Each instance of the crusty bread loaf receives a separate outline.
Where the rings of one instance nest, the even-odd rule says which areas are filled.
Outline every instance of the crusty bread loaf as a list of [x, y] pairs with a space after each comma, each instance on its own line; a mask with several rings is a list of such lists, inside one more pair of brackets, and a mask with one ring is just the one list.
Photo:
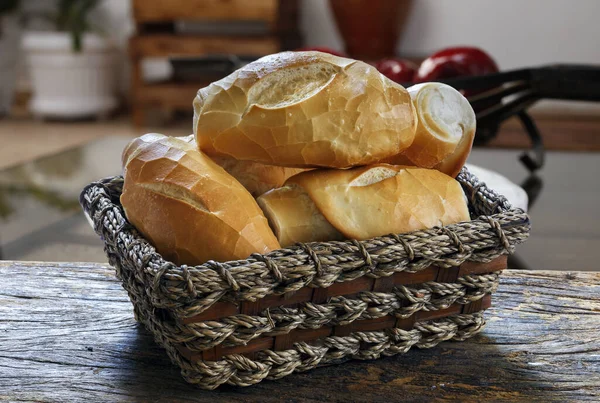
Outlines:
[[265, 253], [280, 247], [255, 199], [236, 180], [207, 156], [196, 149], [195, 144], [184, 139], [153, 134], [136, 141], [124, 153], [126, 164], [125, 179], [121, 201], [128, 219], [157, 249], [164, 257], [178, 264], [199, 264], [209, 260], [225, 261], [245, 258], [254, 252]]
[[[380, 164], [346, 170], [317, 170], [301, 173], [289, 179], [283, 188], [273, 190], [257, 199], [283, 247], [301, 241], [325, 240], [333, 233], [331, 226], [346, 238], [362, 240], [391, 233], [401, 233], [464, 221], [470, 219], [465, 195], [459, 183], [452, 178], [436, 170]], [[313, 225], [313, 233], [295, 230], [298, 222], [315, 223], [325, 219], [330, 225]], [[291, 186], [297, 197], [285, 197]], [[314, 217], [319, 211], [323, 217]], [[302, 238], [295, 238], [297, 232]]]
[[432, 82], [415, 85], [408, 89], [414, 104], [418, 119], [418, 124], [414, 141], [402, 154], [383, 160], [391, 164], [402, 164], [413, 165], [426, 168], [434, 168], [454, 177], [456, 176], [464, 164], [470, 152], [474, 137], [476, 126], [475, 113], [466, 98], [455, 89], [445, 84]]
[[194, 101], [194, 128], [199, 148], [210, 155], [221, 155], [273, 165], [293, 167], [326, 167], [343, 168], [372, 163], [400, 153], [413, 142], [417, 122], [410, 96], [404, 88], [383, 76], [372, 66], [362, 62], [317, 52], [285, 52], [264, 57], [199, 91]]
[[[211, 159], [224, 169], [237, 180], [251, 193], [253, 197], [257, 197], [266, 192], [272, 189], [281, 187], [288, 178], [305, 170], [300, 168], [289, 168], [262, 164], [250, 161], [240, 161], [229, 157], [217, 156], [212, 156]], [[124, 168], [127, 162], [137, 151], [141, 145], [154, 142], [167, 136], [156, 133], [148, 133], [131, 141], [124, 149], [122, 159]], [[188, 136], [176, 138], [187, 143], [197, 149], [197, 145], [193, 134]]]

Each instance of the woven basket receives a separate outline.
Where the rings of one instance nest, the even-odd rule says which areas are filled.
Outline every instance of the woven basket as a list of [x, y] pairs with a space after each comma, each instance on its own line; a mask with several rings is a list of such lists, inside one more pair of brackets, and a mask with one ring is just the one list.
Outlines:
[[211, 261], [196, 267], [178, 266], [163, 259], [155, 250], [127, 221], [119, 200], [123, 183], [122, 177], [113, 177], [88, 185], [81, 194], [80, 202], [95, 230], [103, 239], [110, 264], [114, 267], [133, 303], [136, 319], [144, 324], [165, 349], [186, 380], [203, 388], [213, 389], [224, 383], [242, 386], [252, 385], [265, 379], [277, 379], [292, 373], [351, 359], [372, 359], [406, 352], [413, 346], [429, 348], [445, 340], [463, 340], [479, 332], [484, 325], [483, 310], [490, 306], [490, 297], [497, 287], [500, 271], [506, 268], [506, 256], [529, 236], [529, 218], [522, 210], [512, 209], [505, 198], [488, 189], [464, 168], [458, 177], [468, 198], [472, 221], [398, 235], [384, 236], [368, 240], [301, 244], [262, 255], [254, 254], [247, 259], [222, 263]]

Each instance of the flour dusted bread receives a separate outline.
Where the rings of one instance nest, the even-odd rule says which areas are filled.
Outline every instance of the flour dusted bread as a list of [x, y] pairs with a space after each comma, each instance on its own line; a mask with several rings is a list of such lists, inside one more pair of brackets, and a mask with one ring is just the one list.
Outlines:
[[[315, 170], [299, 174], [289, 179], [283, 188], [271, 191], [260, 197], [258, 201], [283, 246], [302, 241], [326, 240], [332, 234], [340, 233], [335, 237], [362, 240], [392, 233], [402, 233], [469, 220], [469, 213], [465, 196], [459, 183], [452, 178], [436, 170], [380, 164], [346, 170]], [[298, 223], [317, 223], [324, 220], [330, 225], [312, 225], [313, 233], [298, 230]], [[291, 187], [296, 193], [295, 197], [284, 197]], [[302, 239], [295, 238], [297, 232], [302, 235]]]
[[383, 160], [392, 164], [403, 164], [436, 169], [453, 177], [457, 175], [466, 161], [472, 147], [476, 126], [475, 113], [466, 98], [455, 89], [445, 84], [432, 82], [420, 84], [407, 88], [414, 104], [418, 120], [415, 138], [412, 144], [402, 154]]
[[178, 264], [199, 264], [209, 260], [226, 261], [246, 258], [253, 253], [265, 253], [280, 247], [257, 203], [246, 189], [222, 168], [195, 147], [194, 143], [184, 139], [151, 134], [136, 140], [124, 151], [125, 179], [121, 201], [128, 219], [157, 249], [164, 257]]
[[362, 62], [317, 52], [285, 52], [264, 57], [199, 91], [194, 101], [194, 129], [199, 148], [210, 155], [225, 156], [267, 164], [291, 167], [324, 167], [343, 168], [372, 163], [403, 152], [413, 141], [417, 122], [413, 105], [407, 90], [383, 76], [372, 66]]

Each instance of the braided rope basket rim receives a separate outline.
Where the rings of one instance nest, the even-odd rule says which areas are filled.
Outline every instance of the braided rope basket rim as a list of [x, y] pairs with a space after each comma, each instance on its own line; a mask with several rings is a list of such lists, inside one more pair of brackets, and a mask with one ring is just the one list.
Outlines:
[[[368, 359], [405, 352], [412, 346], [431, 347], [443, 340], [464, 340], [482, 329], [484, 322], [481, 312], [453, 316], [422, 323], [411, 330], [393, 329], [383, 332], [357, 332], [345, 337], [328, 337], [317, 343], [295, 343], [293, 349], [282, 351], [263, 350], [254, 360], [236, 353], [215, 361], [191, 361], [182, 356], [176, 346], [177, 342], [187, 341], [215, 333], [215, 327], [200, 329], [196, 326], [182, 325], [181, 321], [204, 312], [219, 301], [253, 302], [270, 295], [280, 295], [297, 291], [304, 287], [326, 288], [333, 284], [357, 279], [363, 276], [379, 278], [402, 272], [415, 273], [434, 265], [441, 268], [458, 266], [467, 261], [486, 263], [502, 255], [512, 253], [516, 245], [525, 241], [529, 234], [530, 226], [529, 218], [522, 210], [512, 208], [506, 199], [487, 187], [464, 167], [457, 179], [461, 184], [469, 202], [472, 221], [397, 235], [393, 234], [362, 241], [355, 240], [302, 244], [273, 251], [266, 255], [254, 254], [244, 260], [225, 262], [210, 261], [198, 266], [176, 265], [163, 259], [155, 250], [127, 221], [119, 199], [122, 189], [123, 177], [111, 177], [89, 184], [81, 193], [80, 202], [95, 231], [103, 239], [109, 262], [116, 270], [133, 303], [136, 316], [154, 335], [156, 341], [165, 347], [172, 361], [179, 366], [185, 379], [204, 388], [212, 389], [223, 383], [245, 386], [256, 383], [263, 379], [276, 379], [295, 371], [307, 370], [316, 366], [339, 362], [351, 358]], [[491, 277], [476, 276], [462, 280], [472, 287], [470, 295], [455, 288], [453, 301], [471, 302], [496, 289], [498, 275]], [[251, 336], [237, 342], [244, 343], [262, 333], [274, 330], [273, 317], [267, 312], [267, 317], [224, 318], [244, 326], [243, 333]], [[410, 291], [404, 294], [419, 310], [432, 301], [415, 300]], [[431, 285], [442, 288], [442, 297], [451, 284]], [[262, 325], [253, 327], [247, 323], [252, 319]], [[219, 328], [225, 326], [222, 320], [211, 324]], [[279, 315], [289, 320], [288, 310]], [[222, 342], [224, 337], [214, 339], [211, 343]], [[447, 298], [440, 305], [446, 307]]]

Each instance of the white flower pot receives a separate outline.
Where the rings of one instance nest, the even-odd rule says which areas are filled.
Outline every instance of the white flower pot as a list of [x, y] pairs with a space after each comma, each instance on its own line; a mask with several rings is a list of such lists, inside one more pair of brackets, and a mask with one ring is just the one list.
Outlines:
[[7, 15], [0, 15], [0, 116], [7, 114], [10, 110], [13, 101], [14, 89], [16, 78], [16, 73], [18, 57], [20, 29], [17, 13], [12, 13]]
[[70, 34], [59, 32], [26, 32], [23, 37], [23, 49], [25, 53], [31, 77], [33, 92], [30, 108], [33, 114], [40, 117], [77, 118], [96, 116], [105, 116], [118, 105], [117, 92], [117, 52], [109, 41], [95, 34], [86, 34], [83, 39], [82, 52], [74, 53]]

